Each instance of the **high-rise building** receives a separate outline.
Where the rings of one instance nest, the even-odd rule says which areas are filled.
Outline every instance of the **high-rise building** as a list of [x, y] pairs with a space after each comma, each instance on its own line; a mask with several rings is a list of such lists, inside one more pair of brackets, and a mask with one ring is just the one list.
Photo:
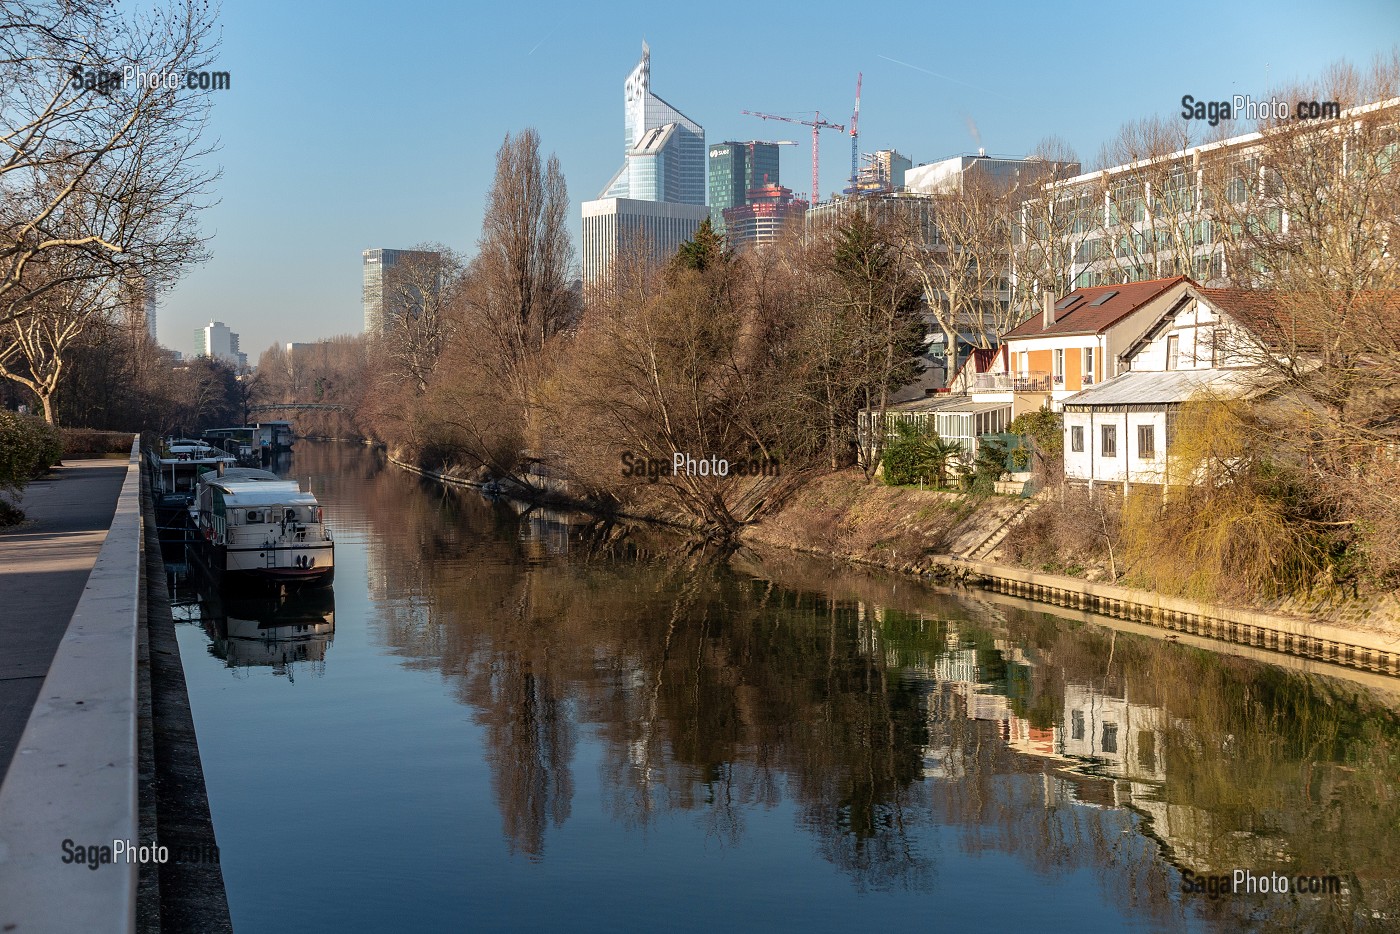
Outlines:
[[582, 271], [584, 283], [595, 283], [607, 275], [613, 261], [627, 248], [641, 250], [653, 257], [662, 258], [674, 255], [682, 243], [690, 239], [710, 212], [705, 206], [629, 199], [607, 198], [583, 203]]
[[[395, 267], [412, 268], [414, 264], [428, 264], [426, 268], [430, 270], [440, 262], [441, 256], [438, 252], [388, 249], [368, 249], [363, 252], [363, 282], [362, 297], [365, 334], [382, 335], [385, 324], [395, 316], [409, 311], [415, 302], [421, 302], [421, 295], [417, 296], [413, 288], [395, 289], [392, 284]], [[386, 290], [390, 297], [386, 301]]]
[[245, 353], [240, 351], [240, 337], [221, 321], [211, 321], [209, 324], [195, 331], [195, 356], [205, 356], [224, 361], [240, 368], [247, 367], [247, 358]]
[[726, 224], [724, 214], [727, 209], [748, 204], [747, 192], [780, 184], [778, 143], [758, 141], [726, 141], [709, 147], [709, 203], [716, 232], [724, 233]]
[[746, 250], [776, 241], [784, 228], [793, 223], [801, 223], [807, 209], [806, 202], [794, 199], [791, 190], [779, 185], [773, 184], [747, 190], [745, 203], [725, 209], [724, 215], [729, 242], [737, 250]]
[[643, 42], [642, 57], [624, 82], [624, 163], [596, 200], [583, 203], [583, 270], [586, 283], [605, 275], [621, 248], [635, 242], [659, 258], [689, 237], [706, 215], [706, 158], [703, 127], [651, 92], [649, 47]]
[[127, 327], [136, 330], [145, 330], [153, 342], [157, 339], [156, 324], [157, 303], [156, 290], [142, 275], [133, 272], [126, 277], [122, 291], [121, 306]]

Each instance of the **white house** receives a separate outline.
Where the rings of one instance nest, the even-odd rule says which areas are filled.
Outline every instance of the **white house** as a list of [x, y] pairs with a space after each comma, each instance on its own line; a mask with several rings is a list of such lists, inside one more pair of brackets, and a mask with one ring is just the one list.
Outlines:
[[1123, 351], [1139, 339], [1155, 320], [1162, 302], [1181, 296], [1190, 280], [1183, 276], [1106, 286], [1080, 288], [1056, 300], [1047, 295], [1043, 310], [1002, 336], [1003, 353], [990, 372], [976, 376], [976, 391], [1005, 391], [1013, 400], [1013, 416], [1047, 407], [1058, 411], [1063, 401], [1082, 389], [1119, 375]]
[[1260, 323], [1276, 315], [1281, 294], [1237, 289], [1204, 289], [1187, 279], [1184, 288], [1165, 293], [1151, 303], [1155, 320], [1120, 354], [1120, 375], [1064, 399], [1065, 475], [1070, 480], [1127, 485], [1173, 483], [1166, 454], [1173, 438], [1176, 415], [1184, 402], [1205, 396], [1243, 398], [1266, 391], [1270, 381], [1259, 354], [1272, 352], [1264, 335], [1270, 331]]

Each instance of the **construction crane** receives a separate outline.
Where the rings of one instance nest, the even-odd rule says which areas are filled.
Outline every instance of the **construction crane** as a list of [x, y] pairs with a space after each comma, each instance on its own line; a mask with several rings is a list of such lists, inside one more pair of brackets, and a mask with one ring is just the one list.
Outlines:
[[742, 114], [755, 116], [766, 120], [770, 119], [812, 127], [812, 185], [810, 195], [810, 204], [815, 205], [819, 197], [819, 141], [818, 137], [820, 129], [833, 129], [839, 132], [845, 132], [845, 126], [821, 120], [820, 111], [814, 112], [814, 119], [810, 121], [783, 116], [743, 110]]
[[854, 109], [850, 127], [851, 147], [851, 194], [859, 194], [859, 143], [858, 122], [860, 109], [861, 89], [863, 73], [858, 72]]

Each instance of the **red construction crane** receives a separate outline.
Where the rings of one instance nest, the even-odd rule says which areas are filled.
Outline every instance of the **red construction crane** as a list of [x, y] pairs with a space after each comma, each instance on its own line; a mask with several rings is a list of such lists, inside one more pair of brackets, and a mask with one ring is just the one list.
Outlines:
[[855, 100], [855, 105], [852, 118], [850, 131], [851, 143], [851, 193], [859, 194], [858, 158], [859, 154], [859, 145], [858, 122], [860, 109], [861, 89], [863, 73], [858, 72]]
[[833, 129], [839, 132], [845, 132], [845, 127], [839, 124], [835, 124], [821, 119], [819, 111], [814, 113], [814, 119], [810, 121], [788, 117], [744, 110], [741, 113], [758, 117], [765, 120], [770, 119], [812, 127], [812, 186], [810, 194], [810, 204], [815, 205], [819, 198], [819, 142], [818, 135], [820, 129]]

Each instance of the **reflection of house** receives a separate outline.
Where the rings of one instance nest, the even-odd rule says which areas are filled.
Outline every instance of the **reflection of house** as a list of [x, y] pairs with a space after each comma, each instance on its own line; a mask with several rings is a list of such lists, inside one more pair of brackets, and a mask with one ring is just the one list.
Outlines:
[[1234, 289], [1203, 289], [1186, 279], [1182, 286], [1163, 294], [1146, 307], [1153, 313], [1143, 333], [1121, 352], [1119, 376], [1065, 399], [1065, 472], [1068, 479], [1101, 482], [1158, 484], [1184, 479], [1169, 477], [1168, 448], [1172, 442], [1175, 417], [1181, 405], [1195, 398], [1240, 398], [1258, 394], [1268, 387], [1265, 371], [1258, 366], [1266, 354], [1284, 352], [1279, 332], [1288, 332], [1288, 352], [1297, 352], [1306, 324], [1293, 321], [1282, 294]]
[[1065, 686], [1065, 703], [1061, 750], [1065, 755], [1102, 760], [1105, 764], [1103, 771], [1135, 781], [1162, 782], [1166, 777], [1161, 752], [1166, 717], [1161, 708], [1132, 704], [1126, 699], [1104, 695], [1087, 686], [1072, 683]]

